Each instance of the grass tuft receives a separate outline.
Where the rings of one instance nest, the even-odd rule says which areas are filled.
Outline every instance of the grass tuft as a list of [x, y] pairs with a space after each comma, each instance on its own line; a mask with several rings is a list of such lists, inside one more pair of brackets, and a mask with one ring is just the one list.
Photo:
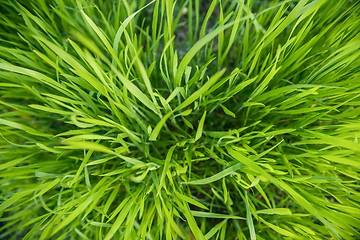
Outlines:
[[41, 0], [20, 1], [0, 0], [0, 239], [319, 239], [360, 239], [360, 80], [360, 6], [356, 1], [308, 0], [184, 1], [162, 0], [145, 1]]

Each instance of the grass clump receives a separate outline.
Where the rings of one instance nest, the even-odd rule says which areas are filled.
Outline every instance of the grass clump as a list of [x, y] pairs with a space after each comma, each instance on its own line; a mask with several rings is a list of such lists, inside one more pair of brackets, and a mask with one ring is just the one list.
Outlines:
[[359, 175], [360, 165], [360, 80], [360, 6], [355, 1], [309, 0], [264, 1], [200, 0], [175, 1], [171, 0], [144, 1], [42, 0], [19, 1], [1, 0], [0, 31], [0, 239], [315, 239], [359, 239], [360, 213]]

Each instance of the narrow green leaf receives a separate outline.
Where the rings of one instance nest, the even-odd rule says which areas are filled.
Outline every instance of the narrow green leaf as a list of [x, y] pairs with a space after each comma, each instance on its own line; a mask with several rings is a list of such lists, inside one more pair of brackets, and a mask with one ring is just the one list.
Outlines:
[[193, 205], [203, 209], [208, 210], [208, 208], [204, 205], [201, 203], [197, 201], [193, 198], [189, 197], [178, 192], [175, 192], [176, 196], [180, 199], [189, 203]]
[[49, 137], [52, 135], [44, 133], [43, 133], [30, 127], [24, 125], [19, 123], [15, 122], [0, 118], [0, 123], [1, 125], [5, 125], [15, 129], [21, 130], [32, 135], [45, 137]]
[[163, 168], [162, 174], [161, 175], [159, 184], [158, 188], [158, 192], [157, 195], [159, 195], [165, 183], [165, 177], [168, 173], [170, 165], [170, 162], [172, 158], [173, 153], [176, 147], [177, 146], [171, 146], [167, 154]]
[[244, 164], [238, 163], [220, 172], [209, 177], [203, 179], [195, 180], [184, 183], [184, 184], [191, 185], [205, 185], [219, 180], [235, 172], [244, 166], [242, 165]]
[[203, 132], [203, 128], [205, 121], [206, 115], [206, 111], [205, 111], [200, 120], [199, 123], [195, 138], [195, 141], [199, 140], [201, 137]]
[[178, 70], [177, 70], [175, 78], [175, 87], [180, 87], [181, 85], [181, 80], [185, 71], [186, 68], [195, 55], [197, 54], [200, 49], [213, 39], [220, 33], [229, 28], [237, 22], [233, 22], [221, 26], [212, 31], [205, 36], [201, 39], [188, 51], [179, 64]]
[[195, 211], [191, 211], [192, 215], [195, 217], [207, 218], [216, 219], [237, 219], [246, 220], [244, 219], [246, 218], [237, 216], [231, 215], [223, 214], [207, 212]]
[[282, 215], [291, 215], [292, 213], [290, 209], [286, 208], [274, 208], [272, 209], [267, 209], [257, 210], [256, 213], [259, 214], [268, 214], [273, 215], [271, 214]]
[[92, 202], [94, 198], [94, 195], [90, 195], [88, 198], [75, 209], [64, 219], [51, 231], [49, 237], [51, 237], [53, 236], [69, 224], [82, 214]]
[[201, 88], [196, 91], [191, 95], [183, 102], [175, 108], [174, 112], [177, 111], [181, 110], [188, 106], [203, 95], [209, 90], [209, 88], [213, 85], [222, 77], [226, 70], [224, 69], [223, 69], [212, 76]]
[[117, 219], [115, 221], [109, 231], [106, 235], [104, 239], [104, 240], [108, 240], [112, 239], [115, 234], [121, 226], [127, 217], [129, 213], [135, 202], [135, 200], [128, 202], [123, 208], [118, 215]]
[[236, 115], [231, 111], [223, 105], [221, 103], [220, 107], [221, 106], [225, 114], [234, 118], [236, 118]]
[[167, 120], [172, 114], [172, 112], [167, 113], [161, 120], [160, 120], [151, 133], [149, 139], [151, 141], [155, 141], [157, 138], [162, 128], [165, 124]]
[[246, 215], [246, 221], [249, 228], [250, 234], [250, 239], [252, 240], [256, 240], [256, 234], [251, 211], [249, 201], [247, 192], [245, 192], [245, 197]]

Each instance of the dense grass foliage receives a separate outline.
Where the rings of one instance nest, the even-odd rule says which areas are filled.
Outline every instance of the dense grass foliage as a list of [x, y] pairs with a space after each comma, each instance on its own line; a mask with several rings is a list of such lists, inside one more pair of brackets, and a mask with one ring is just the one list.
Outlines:
[[0, 0], [0, 239], [273, 239], [360, 239], [360, 211], [360, 6], [357, 1], [313, 0], [258, 1], [252, 0], [194, 0], [118, 1], [76, 0], [30, 0], [26, 1]]

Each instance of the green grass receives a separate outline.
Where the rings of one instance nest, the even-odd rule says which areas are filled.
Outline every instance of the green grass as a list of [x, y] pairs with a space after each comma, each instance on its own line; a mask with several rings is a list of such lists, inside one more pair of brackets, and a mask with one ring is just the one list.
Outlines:
[[252, 0], [240, 1], [160, 0], [152, 1], [38, 0], [20, 1], [0, 0], [0, 239], [221, 239], [358, 239], [360, 230], [360, 6], [357, 1], [313, 0], [260, 1]]

